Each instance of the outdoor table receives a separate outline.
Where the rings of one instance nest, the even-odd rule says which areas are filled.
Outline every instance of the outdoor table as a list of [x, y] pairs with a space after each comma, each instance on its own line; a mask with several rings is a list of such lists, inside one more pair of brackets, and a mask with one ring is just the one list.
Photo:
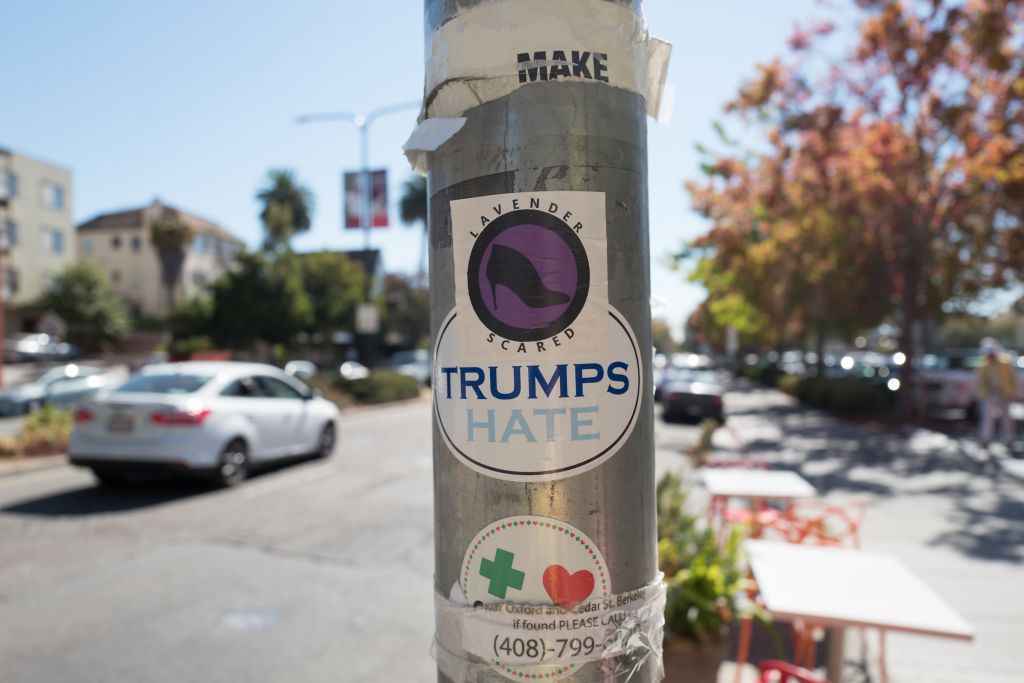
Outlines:
[[973, 627], [894, 556], [846, 549], [797, 545], [779, 542], [747, 540], [744, 546], [764, 606], [773, 619], [804, 622], [830, 628], [834, 634], [829, 640], [827, 676], [834, 683], [840, 683], [843, 657], [843, 629], [850, 626], [878, 628], [882, 635], [882, 681], [888, 680], [884, 665], [884, 635], [887, 630], [972, 641]]
[[[795, 499], [814, 498], [817, 494], [815, 488], [797, 473], [788, 471], [733, 468], [704, 468], [701, 473], [702, 482], [712, 498], [721, 497], [727, 499], [732, 497], [745, 498], [751, 500], [751, 511], [754, 522], [753, 536], [760, 535], [760, 527], [757, 521], [757, 513], [763, 500], [768, 499], [791, 501]], [[715, 511], [713, 505], [709, 512]]]

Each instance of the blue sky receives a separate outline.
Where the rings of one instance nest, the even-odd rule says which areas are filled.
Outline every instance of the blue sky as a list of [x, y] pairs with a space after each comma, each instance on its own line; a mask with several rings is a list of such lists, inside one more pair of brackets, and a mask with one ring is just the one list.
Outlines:
[[[383, 0], [361, 3], [335, 0], [179, 0], [159, 3], [134, 0], [63, 1], [5, 0], [0, 5], [0, 61], [5, 67], [0, 94], [0, 146], [66, 166], [74, 172], [73, 211], [78, 222], [101, 212], [148, 203], [153, 197], [216, 220], [256, 247], [261, 237], [255, 194], [270, 167], [291, 167], [314, 192], [317, 202], [312, 230], [295, 240], [295, 249], [360, 248], [363, 235], [340, 230], [340, 170], [359, 167], [358, 131], [349, 123], [293, 126], [295, 115], [320, 111], [364, 111], [421, 97], [423, 74], [422, 0]], [[702, 298], [702, 291], [662, 265], [665, 255], [703, 230], [702, 220], [691, 212], [681, 184], [698, 173], [694, 143], [714, 140], [710, 125], [756, 63], [780, 53], [795, 21], [815, 14], [815, 0], [764, 2], [757, 0], [646, 0], [645, 13], [652, 32], [674, 44], [668, 81], [677, 91], [672, 121], [666, 127], [649, 120], [653, 295], [667, 304], [658, 312], [677, 329]], [[371, 129], [370, 164], [388, 168], [392, 201], [409, 172], [400, 148], [415, 123], [415, 109], [379, 119]], [[420, 251], [417, 231], [399, 225], [392, 210], [392, 229], [374, 231], [373, 244], [383, 249], [389, 270], [414, 272]]]

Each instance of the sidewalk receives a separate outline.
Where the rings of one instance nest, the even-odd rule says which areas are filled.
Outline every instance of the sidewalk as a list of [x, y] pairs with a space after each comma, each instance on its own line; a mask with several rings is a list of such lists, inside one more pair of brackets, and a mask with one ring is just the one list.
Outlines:
[[[887, 644], [891, 683], [1005, 683], [1024, 681], [1024, 660], [1019, 651], [1024, 629], [1024, 482], [996, 460], [989, 460], [974, 443], [920, 428], [897, 430], [853, 424], [802, 407], [781, 392], [742, 385], [726, 397], [728, 428], [716, 433], [716, 449], [735, 451], [740, 440], [746, 455], [771, 462], [776, 467], [795, 470], [812, 483], [823, 497], [832, 500], [862, 499], [869, 505], [861, 534], [864, 549], [896, 555], [970, 622], [978, 633], [973, 643], [889, 633]], [[848, 669], [860, 668], [860, 648], [854, 633], [847, 649]], [[870, 633], [868, 667], [876, 681], [877, 636]]]

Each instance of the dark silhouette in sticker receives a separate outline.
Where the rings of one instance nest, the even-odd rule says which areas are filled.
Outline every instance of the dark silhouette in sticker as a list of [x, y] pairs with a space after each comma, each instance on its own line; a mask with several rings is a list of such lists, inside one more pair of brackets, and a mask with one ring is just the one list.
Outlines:
[[478, 236], [470, 253], [466, 273], [469, 297], [477, 317], [487, 328], [506, 339], [517, 341], [538, 341], [554, 336], [569, 327], [582, 311], [589, 294], [590, 284], [590, 267], [585, 247], [577, 234], [563, 221], [547, 212], [529, 209], [509, 212], [490, 222]]
[[511, 290], [529, 308], [541, 308], [568, 303], [571, 297], [563, 292], [548, 289], [531, 261], [517, 250], [500, 244], [495, 244], [492, 248], [486, 270], [486, 277], [490, 284], [493, 304], [496, 310], [499, 306], [497, 295], [497, 286], [503, 286]]

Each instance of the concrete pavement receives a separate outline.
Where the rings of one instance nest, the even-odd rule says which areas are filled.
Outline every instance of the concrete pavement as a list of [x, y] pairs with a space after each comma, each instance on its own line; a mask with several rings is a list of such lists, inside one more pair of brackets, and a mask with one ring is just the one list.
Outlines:
[[[978, 631], [973, 643], [891, 633], [887, 641], [891, 683], [1010, 683], [1024, 680], [1024, 659], [1017, 648], [1024, 637], [1024, 484], [996, 464], [985, 459], [971, 440], [955, 439], [924, 429], [893, 430], [840, 421], [826, 414], [798, 407], [789, 397], [775, 391], [751, 388], [731, 393], [726, 401], [731, 431], [743, 442], [744, 453], [802, 473], [827, 500], [863, 499], [869, 507], [860, 533], [864, 549], [895, 555], [965, 617]], [[731, 435], [720, 431], [716, 444], [724, 450], [733, 450], [737, 444]], [[868, 661], [875, 681], [877, 641], [871, 637]], [[858, 648], [851, 645], [847, 650], [848, 659], [855, 658]]]
[[159, 485], [116, 494], [96, 488], [90, 474], [65, 467], [0, 479], [0, 679], [20, 683], [147, 681], [430, 681], [435, 667], [428, 654], [433, 627], [430, 426], [428, 404], [419, 403], [342, 418], [338, 450], [331, 460], [303, 464], [260, 476], [238, 489], [221, 491], [190, 485]]

